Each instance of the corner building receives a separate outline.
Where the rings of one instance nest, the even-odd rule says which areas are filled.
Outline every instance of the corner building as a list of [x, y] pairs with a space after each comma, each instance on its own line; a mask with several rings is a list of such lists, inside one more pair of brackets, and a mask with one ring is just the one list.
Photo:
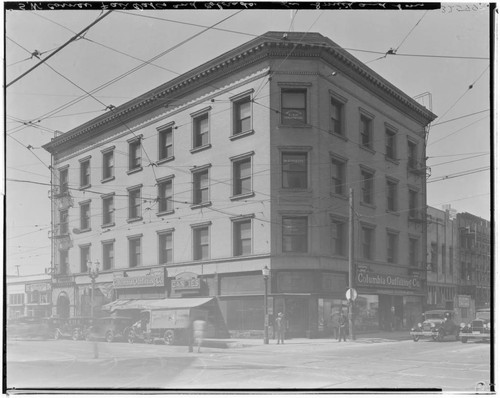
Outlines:
[[272, 322], [275, 313], [284, 312], [288, 319], [290, 337], [327, 335], [332, 314], [346, 306], [345, 294], [348, 284], [348, 235], [349, 189], [353, 188], [355, 215], [355, 268], [352, 276], [358, 293], [355, 322], [358, 331], [394, 327], [403, 326], [412, 314], [419, 314], [425, 301], [425, 169], [425, 129], [435, 116], [326, 37], [316, 33], [268, 32], [70, 131], [56, 137], [44, 147], [53, 155], [53, 302], [70, 308], [70, 314], [88, 313], [91, 282], [86, 270], [88, 261], [101, 263], [94, 303], [103, 304], [116, 299], [199, 296], [217, 297], [229, 329], [237, 336], [262, 335], [264, 324], [264, 266], [270, 268], [268, 311]]

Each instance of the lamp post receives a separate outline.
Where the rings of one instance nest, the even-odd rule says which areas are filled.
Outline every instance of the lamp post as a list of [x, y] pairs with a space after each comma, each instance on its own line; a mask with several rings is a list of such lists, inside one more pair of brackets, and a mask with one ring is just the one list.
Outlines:
[[93, 320], [94, 316], [94, 299], [95, 281], [97, 278], [99, 274], [99, 265], [100, 265], [99, 261], [95, 261], [94, 268], [92, 262], [89, 260], [87, 263], [88, 274], [91, 280], [92, 285], [91, 286], [91, 317]]
[[264, 311], [265, 315], [264, 326], [264, 344], [269, 344], [269, 337], [268, 328], [269, 324], [268, 313], [268, 280], [270, 272], [269, 268], [266, 266], [262, 269], [262, 273], [264, 280]]

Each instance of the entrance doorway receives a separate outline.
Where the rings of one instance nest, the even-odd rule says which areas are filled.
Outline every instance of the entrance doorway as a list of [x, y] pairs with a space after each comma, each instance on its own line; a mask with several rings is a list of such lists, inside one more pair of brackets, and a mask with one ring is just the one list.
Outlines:
[[379, 322], [381, 330], [392, 331], [399, 330], [403, 330], [403, 319], [404, 315], [403, 308], [403, 297], [399, 296], [379, 295]]
[[59, 296], [57, 300], [57, 304], [56, 308], [57, 314], [60, 318], [69, 318], [70, 314], [70, 302], [66, 292], [62, 292]]

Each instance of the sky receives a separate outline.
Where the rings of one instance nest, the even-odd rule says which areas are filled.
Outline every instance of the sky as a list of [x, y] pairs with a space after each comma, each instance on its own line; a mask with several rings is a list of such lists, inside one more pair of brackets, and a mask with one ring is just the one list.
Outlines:
[[[31, 72], [22, 75], [102, 15], [101, 11], [7, 11], [5, 19], [6, 111], [6, 141], [5, 162], [7, 210], [6, 215], [6, 241], [7, 275], [42, 274], [50, 265], [50, 202], [48, 194], [50, 187], [50, 154], [40, 147], [50, 141], [56, 131], [65, 132], [106, 112], [106, 106], [124, 103], [268, 31], [318, 32], [332, 40], [411, 97], [416, 98], [438, 116], [429, 129], [427, 153], [431, 173], [428, 179], [427, 205], [440, 209], [447, 204], [459, 212], [468, 212], [490, 220], [490, 58], [490, 28], [487, 4], [443, 3], [443, 7], [436, 10], [387, 11], [383, 10], [201, 10], [127, 11], [115, 10], [89, 29], [84, 37], [69, 44]], [[163, 52], [163, 56], [148, 64], [143, 63]], [[85, 94], [101, 86], [105, 87], [89, 96]], [[396, 54], [385, 55], [392, 48]]]

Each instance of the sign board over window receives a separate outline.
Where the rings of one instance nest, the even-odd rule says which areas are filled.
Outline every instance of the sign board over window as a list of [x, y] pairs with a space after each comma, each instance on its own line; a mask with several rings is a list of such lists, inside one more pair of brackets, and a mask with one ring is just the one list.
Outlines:
[[458, 307], [463, 308], [470, 308], [470, 296], [466, 295], [458, 295]]
[[41, 292], [46, 292], [51, 290], [51, 284], [47, 282], [48, 283], [40, 283], [32, 284], [28, 284], [25, 286], [25, 290], [27, 293], [30, 292], [38, 291]]
[[201, 281], [198, 275], [194, 273], [189, 272], [185, 272], [177, 275], [174, 280], [171, 281], [171, 286], [173, 290], [177, 292], [194, 291], [199, 291], [201, 288]]
[[113, 285], [115, 289], [137, 288], [144, 287], [159, 287], [164, 286], [164, 271], [162, 267], [157, 269], [151, 269], [150, 273], [145, 275], [127, 276], [115, 276], [113, 281]]

